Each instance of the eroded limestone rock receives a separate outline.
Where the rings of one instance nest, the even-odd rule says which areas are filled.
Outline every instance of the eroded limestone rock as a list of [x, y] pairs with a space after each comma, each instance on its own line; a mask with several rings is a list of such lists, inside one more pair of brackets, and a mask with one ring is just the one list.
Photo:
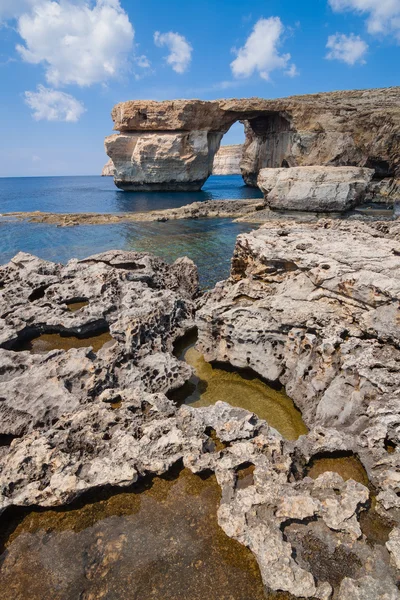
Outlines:
[[[225, 362], [240, 368], [249, 367], [267, 380], [281, 382], [302, 413], [305, 422], [312, 431], [301, 439], [303, 461], [318, 453], [353, 452], [359, 456], [377, 490], [377, 510], [381, 515], [396, 514], [400, 507], [400, 459], [397, 449], [400, 440], [399, 413], [400, 356], [398, 350], [400, 334], [398, 315], [400, 295], [400, 248], [396, 224], [372, 227], [365, 224], [334, 221], [321, 221], [316, 224], [287, 222], [266, 224], [258, 230], [238, 237], [229, 280], [220, 283], [209, 293], [197, 315], [199, 334], [198, 349], [208, 361]], [[388, 439], [395, 451], [388, 453]]]
[[243, 152], [243, 145], [241, 144], [234, 145], [220, 146], [220, 147], [214, 158], [212, 175], [230, 175], [241, 174], [240, 165]]
[[115, 168], [111, 158], [110, 158], [104, 166], [101, 174], [103, 176], [114, 176], [115, 172]]
[[[132, 252], [109, 251], [81, 261], [72, 260], [65, 266], [44, 261], [20, 252], [6, 265], [0, 267], [0, 279], [4, 286], [0, 292], [0, 345], [1, 415], [0, 434], [18, 436], [35, 426], [49, 424], [62, 414], [74, 410], [90, 401], [104, 390], [124, 381], [124, 385], [143, 385], [144, 389], [162, 391], [182, 385], [191, 369], [171, 354], [174, 339], [183, 334], [193, 317], [193, 297], [197, 291], [198, 282], [196, 266], [188, 259], [179, 259], [171, 266], [150, 255]], [[66, 336], [55, 341], [55, 349], [41, 354], [31, 354], [28, 350], [20, 351], [26, 342], [41, 335], [57, 333]], [[92, 348], [96, 334], [108, 329], [111, 335], [105, 345], [94, 352]], [[86, 300], [87, 304], [77, 311], [70, 311], [67, 304], [75, 299]], [[75, 348], [76, 342], [67, 336], [88, 337], [87, 348]]]
[[368, 185], [372, 178], [374, 171], [370, 169], [351, 167], [319, 167], [302, 167], [271, 169], [262, 169], [258, 176], [258, 185], [263, 193], [269, 208], [276, 210], [288, 210], [318, 212], [344, 212], [365, 200]]
[[[61, 266], [21, 253], [0, 269], [2, 336], [0, 346], [3, 433], [16, 436], [0, 453], [0, 512], [14, 506], [56, 506], [69, 503], [86, 492], [104, 486], [128, 486], [147, 474], [163, 474], [180, 461], [194, 473], [214, 472], [222, 492], [218, 523], [229, 536], [249, 547], [257, 559], [266, 589], [278, 590], [300, 597], [330, 600], [333, 589], [343, 600], [350, 589], [366, 599], [374, 592], [395, 599], [397, 532], [400, 519], [400, 466], [396, 355], [393, 348], [396, 335], [395, 312], [373, 314], [397, 302], [398, 242], [367, 226], [325, 222], [317, 226], [274, 225], [238, 239], [231, 278], [204, 298], [199, 320], [201, 345], [209, 357], [251, 367], [265, 376], [264, 365], [277, 373], [304, 412], [312, 431], [295, 441], [287, 441], [254, 414], [222, 402], [206, 407], [178, 406], [163, 394], [188, 379], [192, 370], [172, 354], [174, 340], [192, 326], [198, 275], [192, 262], [183, 258], [170, 265], [146, 254], [112, 251]], [[390, 516], [392, 524], [387, 546], [367, 543], [360, 517], [372, 502], [370, 485], [326, 471], [314, 479], [308, 476], [308, 466], [315, 457], [338, 453], [357, 454], [365, 467], [376, 492], [376, 509]], [[38, 355], [15, 351], [24, 336], [47, 330], [94, 334], [99, 326], [107, 325], [114, 341], [95, 352], [85, 349], [56, 350]], [[343, 380], [334, 398], [339, 406], [344, 400], [342, 389], [355, 395], [348, 412], [346, 406], [323, 416], [316, 413], [330, 384], [336, 379]], [[66, 303], [75, 300], [85, 305], [72, 312]], [[250, 472], [244, 480], [240, 475], [244, 469]], [[18, 431], [9, 428], [19, 421]], [[368, 327], [367, 339], [362, 333]]]
[[122, 189], [130, 191], [192, 191], [199, 190], [212, 172], [214, 155], [218, 148], [223, 134], [218, 132], [209, 132], [205, 130], [196, 130], [188, 132], [126, 132], [109, 136], [105, 142], [106, 151], [113, 161], [115, 168], [114, 180], [116, 185]]
[[[105, 142], [107, 153], [114, 163], [116, 170], [115, 183], [123, 189], [141, 189], [188, 190], [199, 189], [211, 173], [214, 156], [224, 133], [238, 120], [244, 121], [246, 136], [240, 168], [246, 184], [256, 186], [259, 169], [266, 168], [324, 165], [329, 166], [357, 166], [371, 168], [378, 178], [399, 178], [400, 87], [383, 89], [344, 91], [271, 100], [255, 98], [212, 101], [188, 100], [164, 101], [130, 101], [117, 104], [112, 111], [114, 129], [120, 132], [107, 138]], [[389, 194], [396, 187], [388, 185]]]

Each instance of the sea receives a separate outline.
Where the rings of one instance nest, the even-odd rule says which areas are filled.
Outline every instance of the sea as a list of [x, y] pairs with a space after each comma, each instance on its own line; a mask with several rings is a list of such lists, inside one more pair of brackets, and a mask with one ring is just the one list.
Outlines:
[[150, 252], [170, 262], [181, 256], [189, 256], [199, 268], [200, 284], [203, 289], [212, 288], [217, 281], [227, 278], [231, 259], [237, 235], [255, 228], [251, 223], [234, 223], [232, 219], [223, 218], [193, 219], [143, 223], [126, 223], [67, 227], [9, 219], [6, 213], [39, 211], [58, 213], [70, 213], [89, 212], [112, 213], [140, 212], [179, 207], [197, 201], [246, 199], [262, 197], [259, 190], [245, 186], [240, 175], [210, 176], [201, 192], [124, 192], [116, 188], [111, 177], [92, 176], [0, 178], [0, 264], [6, 263], [19, 251], [27, 252], [51, 261], [65, 263], [71, 258], [82, 258], [111, 249], [117, 249]]

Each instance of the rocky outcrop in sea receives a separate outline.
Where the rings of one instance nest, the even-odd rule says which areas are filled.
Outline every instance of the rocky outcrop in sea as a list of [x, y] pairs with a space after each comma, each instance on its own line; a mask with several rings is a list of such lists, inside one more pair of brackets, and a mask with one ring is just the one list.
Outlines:
[[[233, 145], [221, 146], [215, 155], [214, 160], [212, 174], [217, 175], [230, 175], [241, 174], [240, 167], [240, 162], [242, 157], [243, 145], [239, 144]], [[115, 168], [111, 158], [110, 158], [102, 169], [102, 176], [115, 176]]]
[[399, 178], [400, 87], [334, 92], [269, 100], [258, 98], [211, 101], [189, 100], [157, 101], [130, 101], [117, 104], [112, 111], [115, 133], [105, 139], [106, 151], [116, 168], [114, 179], [117, 186], [125, 190], [153, 191], [199, 190], [212, 172], [214, 159], [224, 135], [235, 122], [244, 121], [246, 135], [240, 167], [245, 183], [256, 187], [259, 171], [264, 168], [316, 166], [355, 166], [372, 169], [375, 179], [385, 180], [385, 188], [389, 190]]

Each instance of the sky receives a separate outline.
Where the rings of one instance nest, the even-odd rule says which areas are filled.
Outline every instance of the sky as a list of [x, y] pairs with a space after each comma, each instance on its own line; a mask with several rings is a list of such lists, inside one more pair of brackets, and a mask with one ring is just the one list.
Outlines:
[[[107, 159], [103, 144], [104, 138], [112, 132], [113, 125], [110, 115], [113, 105], [124, 100], [192, 98], [209, 99], [258, 96], [268, 98], [336, 90], [394, 86], [400, 84], [400, 0], [239, 0], [145, 0], [0, 0], [0, 177], [75, 175], [98, 175]], [[237, 123], [223, 138], [223, 144], [243, 142], [243, 126]]]

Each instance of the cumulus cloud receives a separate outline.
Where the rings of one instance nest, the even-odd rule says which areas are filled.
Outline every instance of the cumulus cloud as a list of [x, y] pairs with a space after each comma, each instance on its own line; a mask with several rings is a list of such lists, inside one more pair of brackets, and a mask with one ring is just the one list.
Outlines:
[[140, 55], [135, 57], [135, 63], [140, 67], [144, 69], [149, 69], [151, 66], [151, 64], [149, 60], [146, 56], [147, 55]]
[[295, 77], [299, 75], [299, 72], [295, 64], [291, 64], [289, 68], [285, 71], [285, 74], [290, 77]]
[[32, 7], [39, 0], [0, 0], [0, 22], [8, 20], [15, 19], [25, 12], [29, 11]]
[[59, 3], [51, 0], [44, 0], [34, 6], [32, 12], [24, 14], [18, 19], [18, 32], [24, 41], [24, 45], [18, 45], [17, 49], [24, 61], [35, 64], [44, 63], [46, 70], [46, 81], [56, 87], [68, 84], [76, 84], [83, 86], [105, 81], [119, 74], [132, 47], [134, 31], [127, 15], [120, 5], [118, 0], [97, 0], [93, 6], [83, 3], [76, 4], [68, 0], [63, 0]]
[[328, 0], [330, 5], [335, 12], [353, 11], [367, 15], [367, 28], [369, 33], [374, 34], [393, 34], [400, 43], [400, 0]]
[[328, 37], [326, 47], [330, 50], [326, 56], [327, 59], [341, 61], [351, 65], [358, 63], [365, 64], [364, 57], [368, 49], [368, 44], [359, 37], [353, 34], [347, 35], [337, 33]]
[[180, 33], [169, 32], [162, 34], [157, 31], [154, 34], [154, 41], [157, 46], [161, 47], [166, 46], [170, 51], [166, 59], [167, 62], [175, 72], [182, 74], [187, 70], [190, 64], [193, 48], [183, 35], [178, 34]]
[[25, 92], [25, 102], [33, 111], [32, 115], [35, 120], [62, 121], [69, 122], [76, 122], [85, 111], [84, 105], [71, 95], [66, 93], [39, 85], [36, 92], [28, 91]]
[[297, 74], [296, 66], [290, 63], [291, 55], [287, 53], [283, 54], [279, 54], [279, 48], [285, 28], [279, 17], [271, 17], [267, 19], [262, 18], [257, 21], [250, 36], [246, 40], [245, 45], [236, 51], [237, 56], [231, 64], [231, 69], [234, 76], [238, 78], [245, 78], [251, 76], [254, 72], [258, 72], [261, 77], [266, 80], [270, 80], [270, 73], [274, 70], [278, 69], [285, 70], [289, 76], [293, 76]]

